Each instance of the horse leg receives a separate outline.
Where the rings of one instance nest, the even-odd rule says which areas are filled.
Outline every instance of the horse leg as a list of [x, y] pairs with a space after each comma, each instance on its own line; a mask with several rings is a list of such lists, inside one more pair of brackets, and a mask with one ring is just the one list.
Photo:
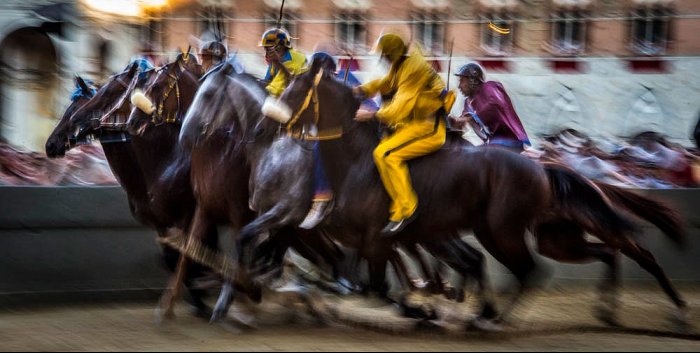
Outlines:
[[582, 263], [587, 263], [598, 260], [608, 265], [605, 279], [600, 286], [601, 298], [605, 305], [598, 307], [596, 316], [605, 323], [614, 326], [619, 325], [616, 317], [617, 305], [617, 290], [619, 283], [618, 251], [605, 244], [585, 241], [583, 229], [570, 222], [562, 221], [553, 221], [538, 225], [535, 229], [534, 234], [537, 240], [538, 252], [542, 255], [560, 262], [577, 264]]
[[394, 268], [396, 275], [401, 283], [401, 286], [408, 291], [412, 291], [417, 288], [413, 284], [408, 276], [408, 268], [402, 258], [398, 251], [399, 250], [394, 249], [389, 257], [389, 261]]
[[537, 270], [537, 266], [528, 248], [524, 238], [526, 226], [515, 222], [507, 224], [502, 222], [491, 222], [498, 225], [495, 227], [476, 227], [474, 233], [484, 247], [502, 264], [512, 272], [518, 281], [519, 286], [516, 293], [503, 311], [500, 316], [500, 321], [506, 322], [510, 320], [514, 310], [531, 290], [533, 284], [532, 281]]
[[278, 222], [283, 218], [282, 216], [286, 210], [282, 204], [278, 203], [269, 210], [259, 216], [254, 220], [245, 226], [238, 235], [236, 243], [236, 248], [239, 261], [247, 267], [251, 265], [253, 260], [252, 256], [246, 256], [250, 253], [257, 249], [248, 249], [249, 244], [255, 240], [259, 235], [274, 228], [280, 229], [284, 226]]
[[[188, 288], [192, 298], [192, 303], [197, 310], [197, 316], [210, 315], [211, 310], [203, 301], [201, 297], [204, 291], [199, 290], [192, 288], [193, 284], [192, 280], [202, 267], [196, 264], [190, 262], [185, 254], [181, 254], [174, 276], [171, 278], [170, 285], [162, 297], [160, 308], [164, 310], [164, 315], [172, 318], [175, 302], [180, 297], [183, 284]], [[192, 220], [190, 231], [190, 235], [187, 239], [186, 248], [189, 248], [195, 244], [205, 242], [211, 247], [217, 247], [218, 237], [216, 226], [210, 223], [199, 207], [197, 207]]]
[[687, 305], [673, 286], [661, 267], [659, 265], [653, 255], [646, 249], [631, 240], [622, 244], [621, 250], [623, 254], [629, 257], [640, 265], [645, 270], [655, 277], [664, 291], [676, 306], [677, 310], [674, 320], [684, 328], [687, 326]]
[[478, 289], [478, 293], [481, 303], [481, 309], [477, 319], [485, 323], [486, 321], [495, 319], [497, 316], [494, 293], [486, 275], [485, 261], [484, 256], [481, 252], [458, 238], [451, 241], [438, 243], [434, 242], [423, 244], [429, 252], [438, 258], [441, 262], [445, 263], [457, 271], [463, 279], [472, 278], [477, 281]]
[[188, 263], [187, 258], [184, 254], [180, 254], [174, 273], [171, 277], [167, 288], [161, 297], [158, 309], [156, 313], [157, 319], [160, 322], [164, 318], [171, 319], [175, 317], [174, 312], [174, 303], [180, 295], [181, 289], [185, 276], [187, 264]]
[[[411, 244], [404, 247], [404, 249], [407, 253], [410, 256], [416, 261], [418, 262], [420, 266], [423, 273], [423, 276], [427, 282], [425, 288], [427, 290], [431, 293], [435, 294], [439, 293], [440, 290], [439, 285], [442, 283], [439, 280], [439, 275], [436, 276], [436, 272], [428, 263], [428, 261], [418, 249], [416, 244]], [[415, 284], [411, 282], [410, 284], [413, 289], [417, 289]]]

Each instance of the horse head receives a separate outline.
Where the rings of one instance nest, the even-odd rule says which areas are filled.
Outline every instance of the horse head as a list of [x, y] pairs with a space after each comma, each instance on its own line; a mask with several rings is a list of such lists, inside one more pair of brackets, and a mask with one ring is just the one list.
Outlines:
[[178, 55], [177, 59], [158, 70], [157, 74], [150, 84], [146, 86], [145, 91], [135, 90], [131, 96], [131, 102], [133, 106], [127, 122], [127, 131], [133, 135], [141, 135], [150, 123], [156, 126], [164, 124], [180, 124], [185, 113], [192, 101], [199, 85], [198, 81], [200, 70], [193, 55], [187, 53]]
[[129, 106], [125, 93], [136, 86], [138, 64], [133, 63], [123, 72], [114, 76], [102, 87], [96, 92], [93, 98], [73, 112], [70, 116], [66, 115], [54, 130], [46, 144], [51, 144], [51, 154], [57, 156], [62, 155], [69, 149], [86, 141], [88, 136], [92, 135], [101, 130], [107, 130], [120, 124], [115, 121], [124, 120], [128, 113]]
[[70, 146], [69, 135], [65, 132], [69, 131], [68, 127], [70, 118], [79, 108], [83, 106], [94, 97], [96, 90], [95, 86], [87, 84], [81, 76], [75, 75], [75, 81], [76, 89], [72, 92], [71, 102], [54, 130], [47, 140], [45, 147], [46, 154], [51, 158], [62, 157]]
[[294, 78], [278, 100], [267, 99], [262, 112], [267, 116], [285, 125], [288, 130], [298, 126], [315, 126], [319, 133], [319, 137], [323, 137], [325, 132], [331, 135], [337, 133], [342, 134], [352, 123], [355, 112], [359, 109], [360, 101], [354, 97], [350, 88], [341, 82], [335, 79], [333, 72], [324, 69], [325, 63], [321, 60], [315, 60], [308, 71]]
[[241, 134], [234, 140], [240, 143], [245, 137], [247, 132], [258, 122], [260, 114], [260, 107], [266, 96], [265, 88], [253, 77], [244, 73], [236, 73], [234, 67], [228, 62], [217, 69], [209, 72], [204, 78], [184, 119], [179, 141], [189, 148], [195, 145], [200, 139], [209, 137], [217, 131]]
[[178, 54], [175, 61], [181, 62], [187, 71], [195, 75], [199, 78], [203, 77], [204, 71], [203, 67], [197, 58], [192, 52], [191, 47], [189, 47], [187, 51]]

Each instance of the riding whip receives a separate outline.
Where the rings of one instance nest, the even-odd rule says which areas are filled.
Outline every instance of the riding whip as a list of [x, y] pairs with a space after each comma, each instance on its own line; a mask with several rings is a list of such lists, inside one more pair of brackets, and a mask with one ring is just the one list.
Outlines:
[[278, 29], [282, 28], [282, 21], [284, 12], [283, 12], [285, 0], [282, 0], [281, 7], [280, 5], [280, 10], [278, 19], [277, 26]]
[[346, 70], [344, 74], [344, 84], [347, 84], [347, 82], [351, 66], [352, 60], [353, 60], [353, 56], [351, 53], [347, 53], [347, 54], [349, 57], [348, 62], [346, 66]]
[[453, 54], [454, 41], [454, 37], [453, 37], [450, 43], [449, 55], [448, 62], [447, 81], [446, 86], [446, 90], [449, 91], [450, 89], [450, 82], [451, 66], [451, 62]]

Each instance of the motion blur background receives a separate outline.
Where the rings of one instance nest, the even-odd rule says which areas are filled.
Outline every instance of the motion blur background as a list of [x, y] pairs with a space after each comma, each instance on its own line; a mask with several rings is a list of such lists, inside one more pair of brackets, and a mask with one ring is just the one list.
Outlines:
[[[589, 178], [611, 169], [634, 178], [607, 177], [629, 186], [660, 188], [698, 185], [700, 174], [692, 132], [700, 111], [700, 38], [700, 0], [286, 0], [282, 25], [292, 34], [294, 46], [309, 55], [318, 48], [332, 53], [342, 68], [350, 66], [363, 81], [381, 74], [378, 58], [367, 54], [381, 32], [397, 32], [421, 48], [439, 73], [447, 80], [448, 72], [469, 61], [477, 61], [485, 68], [488, 80], [500, 80], [507, 89], [535, 148], [542, 148], [541, 140], [569, 128], [594, 141], [607, 154], [600, 159], [616, 157], [630, 139], [643, 131], [657, 132], [685, 156], [670, 156], [648, 149], [631, 153], [635, 163], [685, 171], [685, 182], [661, 176], [652, 179], [637, 181], [650, 171], [628, 171], [623, 165], [588, 161], [577, 155], [567, 164], [591, 164]], [[249, 72], [262, 77], [266, 67], [258, 42], [265, 29], [276, 25], [282, 0], [61, 0], [5, 0], [0, 5], [0, 183], [14, 185], [116, 184], [99, 147], [71, 151], [65, 160], [47, 160], [43, 153], [44, 142], [70, 102], [74, 74], [99, 83], [123, 69], [133, 57], [149, 57], [157, 66], [172, 60], [178, 51], [197, 44], [193, 36], [205, 41], [221, 36], [231, 55], [235, 54]], [[582, 140], [569, 143], [566, 150], [578, 149]], [[661, 161], [685, 159], [675, 167]], [[456, 78], [451, 77], [450, 87], [456, 89]]]

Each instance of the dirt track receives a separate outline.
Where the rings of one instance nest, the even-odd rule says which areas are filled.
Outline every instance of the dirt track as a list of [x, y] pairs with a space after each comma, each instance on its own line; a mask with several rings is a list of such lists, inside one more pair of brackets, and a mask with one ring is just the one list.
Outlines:
[[0, 350], [46, 351], [106, 350], [177, 351], [187, 350], [226, 351], [274, 351], [283, 350], [328, 351], [471, 351], [475, 350], [568, 351], [602, 350], [609, 351], [700, 351], [700, 289], [680, 288], [690, 307], [689, 316], [692, 326], [687, 332], [676, 332], [668, 319], [671, 307], [658, 288], [628, 289], [623, 292], [620, 315], [623, 328], [609, 328], [599, 323], [592, 315], [592, 309], [597, 297], [591, 289], [562, 291], [555, 289], [537, 293], [516, 313], [516, 325], [501, 333], [482, 333], [466, 330], [461, 320], [470, 315], [471, 304], [441, 304], [446, 329], [439, 331], [415, 331], [415, 321], [398, 318], [391, 307], [360, 308], [366, 304], [357, 299], [334, 301], [340, 322], [336, 321], [327, 326], [321, 326], [300, 310], [301, 306], [286, 304], [267, 304], [257, 310], [258, 329], [242, 328], [233, 323], [210, 325], [204, 321], [190, 316], [184, 304], [178, 307], [178, 318], [159, 326], [154, 323], [153, 309], [156, 303], [129, 303], [70, 305], [58, 305], [40, 308], [3, 308], [0, 312]]

